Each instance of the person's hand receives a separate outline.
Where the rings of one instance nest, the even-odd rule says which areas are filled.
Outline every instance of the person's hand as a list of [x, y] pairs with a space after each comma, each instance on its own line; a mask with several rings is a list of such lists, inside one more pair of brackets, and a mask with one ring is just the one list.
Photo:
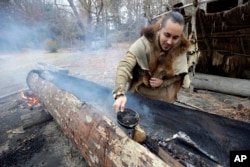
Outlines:
[[115, 112], [124, 111], [125, 106], [127, 99], [125, 95], [122, 95], [118, 97], [117, 98], [114, 103], [113, 106], [113, 107], [115, 111]]
[[150, 78], [149, 82], [151, 87], [156, 88], [154, 87], [158, 87], [162, 85], [163, 81], [162, 79], [151, 77], [153, 78]]

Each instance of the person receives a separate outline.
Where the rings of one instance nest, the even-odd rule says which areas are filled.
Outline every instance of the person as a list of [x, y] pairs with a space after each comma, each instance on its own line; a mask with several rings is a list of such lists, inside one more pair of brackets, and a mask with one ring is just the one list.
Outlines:
[[186, 54], [190, 45], [189, 41], [184, 34], [185, 18], [177, 11], [172, 11], [160, 19], [154, 24], [144, 28], [141, 31], [141, 37], [132, 44], [124, 57], [119, 63], [117, 69], [114, 88], [112, 93], [115, 100], [113, 106], [116, 112], [124, 110], [127, 101], [126, 92], [127, 90], [133, 93], [137, 93], [143, 96], [172, 103], [177, 99], [177, 94], [185, 82], [190, 84], [190, 81], [188, 77], [188, 70]]

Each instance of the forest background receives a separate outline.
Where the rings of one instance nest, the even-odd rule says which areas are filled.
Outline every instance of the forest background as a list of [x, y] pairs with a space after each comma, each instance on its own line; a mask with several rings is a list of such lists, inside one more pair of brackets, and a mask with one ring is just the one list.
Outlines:
[[139, 37], [140, 28], [147, 26], [152, 18], [171, 9], [173, 5], [181, 1], [183, 4], [190, 3], [191, 0], [184, 0], [180, 1], [172, 0], [0, 0], [0, 33], [0, 51], [4, 52], [9, 51], [16, 51], [29, 48], [30, 49], [48, 49], [51, 51], [55, 51], [59, 48], [68, 48], [82, 50], [95, 46], [108, 47], [111, 43], [126, 42], [132, 42]]

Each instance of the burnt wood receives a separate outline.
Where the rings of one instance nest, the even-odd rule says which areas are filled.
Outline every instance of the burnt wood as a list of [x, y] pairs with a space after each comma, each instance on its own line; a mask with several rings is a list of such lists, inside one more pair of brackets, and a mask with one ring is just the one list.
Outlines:
[[43, 110], [36, 110], [20, 116], [21, 122], [22, 120], [22, 125], [23, 129], [27, 129], [33, 126], [49, 121], [53, 119], [51, 115], [47, 112]]
[[[59, 124], [66, 136], [74, 142], [89, 166], [112, 167], [130, 166], [147, 167], [168, 167], [168, 165], [158, 157], [146, 148], [131, 139], [105, 114], [104, 110], [99, 110], [96, 108], [79, 99], [70, 92], [58, 87], [52, 82], [55, 78], [54, 74], [45, 71], [43, 72], [30, 72], [27, 78], [27, 82], [32, 91], [40, 98], [40, 102], [44, 105], [46, 110], [51, 114], [55, 121]], [[78, 92], [84, 94], [89, 92], [82, 89]], [[76, 87], [70, 82], [68, 86], [72, 88]], [[113, 112], [108, 116], [115, 117], [115, 113]]]
[[157, 155], [163, 160], [166, 162], [168, 162], [169, 165], [175, 167], [183, 167], [183, 165], [172, 157], [170, 156], [168, 152], [167, 152], [158, 145], [158, 142], [154, 141], [153, 139], [148, 136], [147, 136], [145, 140], [144, 139], [143, 144], [147, 146], [150, 150], [151, 151]]
[[[128, 140], [116, 125], [119, 126], [116, 120], [116, 115], [112, 107], [113, 102], [112, 93], [112, 89], [98, 85], [96, 83], [57, 72], [43, 71], [38, 71], [32, 70], [27, 77], [27, 83], [31, 90], [39, 97], [41, 101], [54, 118], [57, 118], [57, 122], [63, 124], [65, 129], [72, 128], [70, 136], [79, 146], [83, 155], [91, 164], [96, 163], [98, 158], [98, 163], [111, 164], [115, 165], [115, 158], [111, 159], [110, 154], [115, 155], [116, 148], [128, 157], [135, 156], [139, 157], [148, 154], [152, 158], [151, 154], [136, 144], [128, 142]], [[203, 150], [214, 157], [217, 162], [224, 166], [229, 166], [229, 153], [233, 150], [250, 150], [250, 124], [224, 117], [183, 107], [168, 103], [150, 99], [134, 94], [127, 93], [128, 100], [126, 107], [130, 108], [138, 112], [140, 116], [140, 126], [146, 131], [147, 135], [158, 135], [164, 138], [168, 138], [180, 131], [184, 132]], [[129, 145], [135, 147], [133, 153], [125, 149], [122, 145]], [[60, 119], [60, 115], [64, 115], [62, 111], [66, 114], [65, 118]], [[149, 161], [144, 158], [144, 163], [148, 166]], [[86, 103], [96, 108], [91, 110], [91, 107], [84, 104]], [[105, 147], [97, 151], [97, 146]], [[79, 138], [80, 134], [88, 139]], [[74, 127], [69, 127], [73, 120]], [[134, 152], [138, 151], [139, 155]], [[90, 140], [97, 139], [91, 142]]]

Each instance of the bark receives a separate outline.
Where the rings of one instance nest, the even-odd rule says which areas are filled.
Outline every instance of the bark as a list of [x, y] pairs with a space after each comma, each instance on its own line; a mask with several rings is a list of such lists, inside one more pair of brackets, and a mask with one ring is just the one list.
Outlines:
[[191, 77], [191, 82], [195, 89], [202, 89], [209, 90], [217, 92], [235, 95], [242, 96], [250, 97], [250, 80], [240, 79], [224, 77], [212, 75], [204, 74], [200, 73], [196, 73], [195, 76]]
[[65, 134], [74, 142], [81, 153], [90, 166], [108, 166], [118, 167], [123, 166], [154, 167], [163, 167], [168, 165], [144, 147], [130, 139], [127, 135], [106, 116], [101, 114], [101, 112], [95, 108], [81, 101], [74, 95], [66, 91], [61, 90], [54, 85], [40, 78], [38, 74], [34, 73], [30, 73], [27, 79], [28, 85], [35, 94], [39, 96], [40, 100], [56, 121], [60, 126]]

